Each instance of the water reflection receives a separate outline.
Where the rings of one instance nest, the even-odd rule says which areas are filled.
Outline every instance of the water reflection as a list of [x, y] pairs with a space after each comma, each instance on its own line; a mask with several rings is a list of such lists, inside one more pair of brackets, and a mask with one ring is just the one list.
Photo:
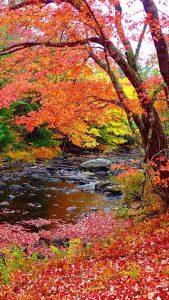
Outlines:
[[[90, 213], [94, 210], [110, 211], [115, 203], [111, 200], [106, 199], [106, 197], [100, 194], [93, 192], [83, 192], [76, 189], [76, 185], [71, 183], [63, 182], [46, 182], [29, 182], [30, 186], [30, 189], [23, 188], [22, 190], [16, 191], [10, 191], [10, 183], [8, 189], [1, 195], [0, 208], [0, 223], [7, 222], [13, 224], [32, 219], [42, 218], [47, 220], [52, 219], [60, 220], [62, 222], [68, 223], [70, 222], [75, 223], [79, 219], [86, 214]], [[24, 179], [18, 184], [24, 185]], [[13, 194], [14, 197], [10, 199], [9, 195]]]

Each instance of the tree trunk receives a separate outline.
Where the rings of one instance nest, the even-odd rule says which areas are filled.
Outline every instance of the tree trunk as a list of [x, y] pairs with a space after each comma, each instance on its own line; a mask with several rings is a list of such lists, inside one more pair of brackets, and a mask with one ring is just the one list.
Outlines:
[[153, 106], [148, 117], [144, 117], [144, 141], [143, 141], [145, 149], [145, 163], [147, 163], [148, 169], [149, 174], [149, 167], [153, 170], [155, 181], [154, 186], [155, 192], [157, 192], [163, 200], [164, 204], [164, 210], [169, 206], [169, 169], [168, 165], [169, 159], [169, 152], [167, 143], [167, 139], [165, 134], [159, 117], [156, 110]]

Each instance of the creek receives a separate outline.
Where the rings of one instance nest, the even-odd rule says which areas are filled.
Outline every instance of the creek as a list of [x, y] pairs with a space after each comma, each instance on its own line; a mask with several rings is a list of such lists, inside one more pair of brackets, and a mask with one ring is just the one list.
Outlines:
[[[91, 154], [89, 157], [84, 156], [79, 158], [77, 157], [70, 157], [67, 159], [60, 158], [52, 161], [47, 165], [43, 163], [33, 164], [20, 163], [12, 165], [6, 164], [2, 170], [0, 180], [0, 223], [20, 224], [28, 227], [31, 220], [38, 220], [42, 219], [49, 220], [57, 220], [62, 223], [74, 223], [91, 213], [98, 211], [110, 212], [119, 206], [119, 201], [122, 197], [122, 193], [114, 175], [110, 170], [100, 170], [93, 172], [79, 169], [80, 163], [91, 158]], [[126, 155], [111, 159], [117, 163], [128, 160], [133, 156]], [[52, 229], [54, 225], [48, 225], [44, 228]], [[31, 230], [36, 230], [31, 225]]]

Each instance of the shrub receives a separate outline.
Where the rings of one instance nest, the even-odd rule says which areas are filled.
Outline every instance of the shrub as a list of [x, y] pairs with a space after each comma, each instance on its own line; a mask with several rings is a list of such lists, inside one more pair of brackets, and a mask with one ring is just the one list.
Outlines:
[[51, 159], [57, 156], [60, 152], [61, 151], [59, 147], [48, 148], [46, 147], [41, 147], [39, 148], [33, 149], [29, 149], [29, 151], [25, 151], [13, 150], [7, 152], [6, 155], [7, 157], [13, 161], [21, 161], [32, 162], [37, 160], [38, 159]]
[[61, 151], [59, 147], [49, 148], [45, 147], [41, 147], [39, 148], [33, 149], [31, 155], [32, 153], [32, 158], [36, 160], [37, 159], [51, 159], [57, 156], [60, 152]]
[[127, 276], [131, 276], [133, 278], [137, 281], [139, 280], [140, 274], [140, 268], [137, 264], [133, 263], [131, 264], [129, 264], [128, 269], [129, 270], [122, 270], [122, 274]]
[[123, 198], [121, 200], [121, 204], [123, 205], [127, 205], [129, 206], [134, 202], [140, 201], [142, 196], [144, 202], [144, 206], [146, 210], [146, 212], [150, 211], [154, 211], [158, 210], [162, 208], [162, 202], [163, 204], [161, 197], [155, 192], [152, 184], [148, 176], [146, 176], [146, 180], [144, 188], [144, 191], [143, 189], [144, 175], [142, 171], [134, 169], [130, 168], [132, 169], [128, 169], [128, 171], [118, 176], [118, 180], [122, 183], [122, 187], [124, 194]]
[[123, 174], [124, 175], [119, 175], [118, 179], [119, 179], [122, 184], [122, 188], [124, 193], [124, 196], [121, 201], [123, 205], [124, 204], [125, 204], [129, 205], [135, 201], [140, 199], [141, 198], [143, 179], [144, 181], [144, 176], [143, 172], [135, 169], [134, 171], [129, 171]]
[[44, 124], [39, 127], [35, 128], [32, 132], [28, 132], [25, 130], [24, 138], [24, 142], [28, 145], [32, 145], [34, 148], [45, 147], [52, 147], [60, 144], [62, 142], [58, 140], [56, 134], [54, 137], [54, 132], [53, 130], [48, 128], [47, 125]]
[[24, 161], [28, 162], [32, 161], [31, 156], [31, 155], [29, 152], [25, 151], [18, 151], [10, 150], [12, 151], [8, 151], [6, 154], [6, 155], [10, 160], [15, 161]]
[[5, 108], [1, 109], [0, 110], [0, 151], [1, 151], [7, 146], [13, 142], [14, 138], [12, 134], [11, 130], [9, 126], [9, 118], [7, 109], [3, 109]]
[[16, 246], [14, 246], [10, 248], [6, 248], [4, 251], [4, 256], [0, 257], [0, 277], [3, 282], [7, 284], [11, 283], [10, 282], [10, 275], [16, 271], [18, 270], [22, 270], [28, 272], [32, 267], [33, 263], [37, 261], [37, 254], [35, 253], [30, 257], [28, 257], [24, 251], [18, 247]]

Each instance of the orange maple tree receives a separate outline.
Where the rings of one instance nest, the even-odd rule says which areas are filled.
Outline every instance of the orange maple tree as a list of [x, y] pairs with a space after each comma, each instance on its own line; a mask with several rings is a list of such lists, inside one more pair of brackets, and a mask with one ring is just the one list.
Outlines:
[[[2, 74], [6, 79], [6, 85], [2, 88], [0, 97], [1, 107], [8, 106], [30, 90], [36, 91], [42, 106], [39, 112], [32, 112], [27, 117], [23, 116], [18, 122], [26, 125], [29, 130], [45, 122], [52, 126], [57, 127], [70, 136], [73, 131], [73, 127], [76, 127], [76, 132], [88, 123], [94, 121], [108, 118], [106, 111], [116, 105], [126, 113], [131, 129], [134, 133], [133, 123], [137, 126], [145, 153], [145, 162], [150, 163], [154, 173], [158, 174], [159, 181], [156, 179], [156, 189], [163, 199], [165, 204], [168, 205], [169, 199], [169, 190], [168, 149], [167, 140], [156, 105], [157, 97], [162, 94], [167, 110], [169, 101], [169, 56], [165, 28], [169, 23], [167, 15], [157, 10], [158, 1], [148, 0], [129, 1], [111, 0], [106, 1], [84, 0], [63, 0], [59, 1], [51, 0], [36, 0], [6, 1], [0, 3], [1, 43], [0, 53], [2, 65], [1, 70]], [[143, 79], [140, 64], [142, 42], [148, 33], [149, 41], [154, 45], [160, 74], [159, 84], [154, 87]], [[120, 81], [117, 72], [119, 68], [127, 78], [134, 91], [134, 98], [130, 99]], [[99, 67], [109, 76], [109, 81], [93, 80], [92, 75]], [[137, 42], [135, 51], [133, 46]], [[127, 12], [123, 13], [123, 7]], [[167, 2], [163, 1], [166, 6]]]

